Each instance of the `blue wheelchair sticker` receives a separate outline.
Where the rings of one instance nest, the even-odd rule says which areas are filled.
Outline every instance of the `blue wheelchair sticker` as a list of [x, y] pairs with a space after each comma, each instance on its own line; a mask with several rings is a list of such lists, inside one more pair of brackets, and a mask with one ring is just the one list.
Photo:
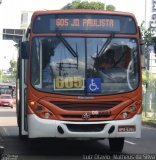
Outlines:
[[90, 93], [101, 93], [101, 79], [99, 78], [88, 78], [87, 81], [87, 92]]

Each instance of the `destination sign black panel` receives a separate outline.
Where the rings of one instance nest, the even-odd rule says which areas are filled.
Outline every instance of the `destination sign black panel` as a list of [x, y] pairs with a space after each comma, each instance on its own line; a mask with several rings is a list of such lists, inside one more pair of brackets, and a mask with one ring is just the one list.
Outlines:
[[75, 15], [67, 14], [55, 14], [50, 15], [41, 15], [36, 18], [33, 25], [33, 32], [38, 34], [43, 33], [57, 33], [55, 32], [62, 33], [110, 33], [108, 32], [120, 33], [127, 34], [125, 33], [131, 34], [135, 34], [136, 32], [136, 26], [134, 21], [132, 17], [115, 15], [96, 14], [73, 14]]

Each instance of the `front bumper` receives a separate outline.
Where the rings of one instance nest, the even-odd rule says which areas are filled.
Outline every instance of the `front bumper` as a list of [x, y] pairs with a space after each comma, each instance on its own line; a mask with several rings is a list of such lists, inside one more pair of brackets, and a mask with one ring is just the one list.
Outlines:
[[[31, 138], [49, 137], [66, 138], [98, 138], [96, 139], [101, 138], [128, 137], [140, 138], [141, 136], [141, 115], [135, 115], [133, 118], [125, 120], [120, 120], [91, 122], [82, 122], [64, 121], [54, 120], [42, 119], [33, 114], [29, 115], [28, 116], [28, 137]], [[104, 127], [99, 131], [75, 131], [71, 130], [68, 126], [70, 125], [74, 126], [75, 129], [77, 124], [79, 126], [80, 126], [87, 125], [87, 126], [92, 125], [96, 126], [97, 125], [102, 125], [102, 123]], [[136, 130], [135, 131], [127, 132], [118, 132], [118, 126], [134, 126]], [[110, 129], [113, 125], [114, 130], [110, 134]], [[60, 130], [64, 132], [60, 134]]]

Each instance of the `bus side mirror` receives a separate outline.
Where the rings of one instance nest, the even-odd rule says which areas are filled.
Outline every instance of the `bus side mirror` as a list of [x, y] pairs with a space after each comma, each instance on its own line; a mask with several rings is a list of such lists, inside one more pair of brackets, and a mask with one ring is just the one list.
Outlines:
[[145, 41], [143, 40], [140, 41], [141, 55], [141, 61], [142, 69], [145, 69], [146, 67], [145, 53]]
[[29, 45], [28, 41], [23, 41], [25, 42], [21, 42], [20, 45], [20, 55], [22, 59], [28, 59], [29, 58], [28, 54], [29, 56]]

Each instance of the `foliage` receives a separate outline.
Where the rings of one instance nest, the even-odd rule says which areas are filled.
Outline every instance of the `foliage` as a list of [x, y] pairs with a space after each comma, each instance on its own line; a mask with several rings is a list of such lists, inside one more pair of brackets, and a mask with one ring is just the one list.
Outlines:
[[0, 82], [2, 83], [9, 82], [9, 78], [10, 79], [8, 75], [2, 70], [0, 70]]
[[154, 117], [146, 117], [145, 113], [146, 115], [146, 113], [143, 112], [142, 115], [142, 121], [145, 122], [156, 122], [156, 118]]
[[10, 59], [10, 66], [9, 70], [11, 74], [10, 79], [11, 77], [14, 81], [16, 79], [17, 67], [17, 60], [16, 62], [13, 58], [11, 61]]
[[156, 46], [156, 37], [154, 37], [155, 32], [154, 28], [150, 27], [146, 29], [144, 25], [145, 24], [144, 21], [143, 21], [140, 28], [143, 40], [144, 40], [145, 44], [145, 55], [147, 59], [148, 54], [149, 50], [148, 52], [148, 47], [152, 45], [155, 46]]
[[156, 78], [152, 72], [148, 70], [143, 70], [142, 73], [142, 81], [143, 85], [150, 85], [151, 90], [155, 89], [156, 85]]
[[17, 62], [13, 59], [11, 60], [10, 61], [10, 67], [8, 71], [6, 71], [0, 70], [0, 82], [4, 83], [11, 82], [15, 82], [16, 80], [17, 66]]
[[107, 5], [106, 8], [106, 10], [115, 11], [116, 7], [115, 9], [115, 6], [111, 5]]
[[[154, 38], [154, 33], [155, 35], [154, 29], [151, 27], [150, 27], [146, 29], [144, 25], [146, 23], [142, 22], [140, 29], [141, 31], [142, 37], [145, 43], [145, 56], [147, 59], [148, 62], [149, 60], [149, 54], [148, 47], [152, 45], [155, 46], [156, 44], [156, 38]], [[147, 70], [145, 71], [143, 71], [142, 74], [142, 80], [144, 85], [146, 84], [150, 84], [148, 83], [152, 82], [150, 85], [154, 87], [155, 85], [156, 87], [156, 80], [154, 76], [151, 71]]]
[[[72, 3], [68, 3], [67, 5], [62, 8], [63, 9], [89, 9], [100, 10], [104, 10], [105, 8], [105, 4], [101, 2], [92, 2], [77, 0], [73, 1]], [[112, 5], [107, 5], [106, 8], [106, 10], [113, 10], [111, 11], [115, 10], [115, 7]]]
[[2, 82], [3, 75], [3, 71], [1, 69], [0, 71], [0, 82]]
[[142, 81], [143, 85], [146, 85], [148, 81], [148, 79], [147, 70], [143, 70], [142, 73]]
[[154, 33], [154, 29], [151, 27], [150, 26], [147, 30], [144, 25], [144, 21], [143, 21], [140, 28], [141, 30], [142, 36], [145, 42], [145, 45], [148, 46], [153, 45], [155, 42], [154, 37], [153, 39]]

